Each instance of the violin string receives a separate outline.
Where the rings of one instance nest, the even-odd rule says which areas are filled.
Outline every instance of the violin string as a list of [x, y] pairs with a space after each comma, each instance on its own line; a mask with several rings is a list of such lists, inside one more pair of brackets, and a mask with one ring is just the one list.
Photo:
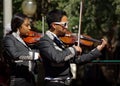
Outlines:
[[81, 34], [80, 38], [86, 40], [96, 42], [101, 43], [103, 41], [99, 40], [93, 38], [89, 38], [82, 35]]

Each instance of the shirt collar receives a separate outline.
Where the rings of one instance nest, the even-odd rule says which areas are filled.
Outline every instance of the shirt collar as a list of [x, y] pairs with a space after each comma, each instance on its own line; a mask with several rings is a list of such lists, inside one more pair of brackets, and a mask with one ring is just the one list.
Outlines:
[[20, 34], [19, 29], [17, 32], [13, 32], [12, 34], [15, 38], [21, 42], [26, 46], [27, 46], [23, 40], [20, 36]]
[[57, 35], [52, 32], [49, 30], [45, 32], [47, 33], [45, 34], [47, 34], [53, 41], [55, 37], [58, 39]]

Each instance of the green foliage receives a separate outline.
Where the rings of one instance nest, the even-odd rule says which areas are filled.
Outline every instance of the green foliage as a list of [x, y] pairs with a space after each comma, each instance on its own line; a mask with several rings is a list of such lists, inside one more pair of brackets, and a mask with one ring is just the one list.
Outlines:
[[120, 0], [115, 0], [113, 3], [113, 5], [116, 5], [116, 12], [115, 10], [116, 14], [120, 14]]
[[23, 0], [12, 0], [13, 4], [12, 2], [13, 6], [12, 4], [13, 11], [13, 15], [14, 14], [18, 12], [22, 12], [21, 3], [22, 5]]
[[39, 31], [42, 32], [42, 22], [43, 21], [39, 20], [34, 23], [34, 27]]
[[[87, 34], [98, 38], [99, 37], [106, 34], [110, 29], [116, 25], [118, 25], [119, 27], [120, 21], [120, 0], [82, 0], [83, 2], [82, 16], [81, 29], [82, 33], [86, 33]], [[35, 22], [36, 22], [34, 26], [36, 28], [40, 31], [43, 31], [41, 30], [42, 24], [42, 16], [40, 15], [44, 14], [44, 16], [52, 9], [58, 8], [59, 9], [65, 10], [67, 12], [69, 21], [69, 30], [70, 30], [74, 31], [75, 30], [71, 30], [76, 26], [79, 26], [79, 22], [80, 8], [80, 4], [81, 0], [36, 0], [38, 4], [39, 3], [40, 3], [40, 7], [39, 7], [37, 12], [39, 12], [38, 16], [35, 16], [36, 20]], [[23, 1], [24, 0], [13, 0], [13, 14], [17, 12], [22, 12], [21, 5]], [[0, 22], [2, 22], [3, 18], [3, 12], [0, 12]], [[45, 31], [47, 27], [47, 26], [45, 22]], [[75, 31], [76, 33], [77, 31], [77, 30]], [[76, 29], [78, 29], [77, 27]]]
[[41, 34], [44, 28], [45, 32], [48, 28], [47, 24], [44, 22], [44, 27], [41, 20], [37, 20], [39, 21], [35, 21], [34, 25], [34, 29], [35, 27]]

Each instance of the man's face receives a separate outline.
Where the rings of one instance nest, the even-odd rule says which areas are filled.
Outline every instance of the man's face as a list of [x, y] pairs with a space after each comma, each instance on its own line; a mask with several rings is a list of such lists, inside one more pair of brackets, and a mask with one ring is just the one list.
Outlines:
[[60, 22], [54, 22], [55, 29], [55, 33], [56, 35], [62, 37], [60, 36], [64, 36], [66, 33], [67, 28], [68, 30], [68, 21], [67, 16], [64, 16], [62, 17]]

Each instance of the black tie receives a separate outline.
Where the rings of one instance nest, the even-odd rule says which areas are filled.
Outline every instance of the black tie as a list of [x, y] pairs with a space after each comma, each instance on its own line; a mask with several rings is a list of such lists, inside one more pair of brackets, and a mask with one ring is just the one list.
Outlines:
[[58, 38], [54, 37], [54, 41], [57, 45], [58, 46], [63, 49], [65, 48], [64, 45]]

